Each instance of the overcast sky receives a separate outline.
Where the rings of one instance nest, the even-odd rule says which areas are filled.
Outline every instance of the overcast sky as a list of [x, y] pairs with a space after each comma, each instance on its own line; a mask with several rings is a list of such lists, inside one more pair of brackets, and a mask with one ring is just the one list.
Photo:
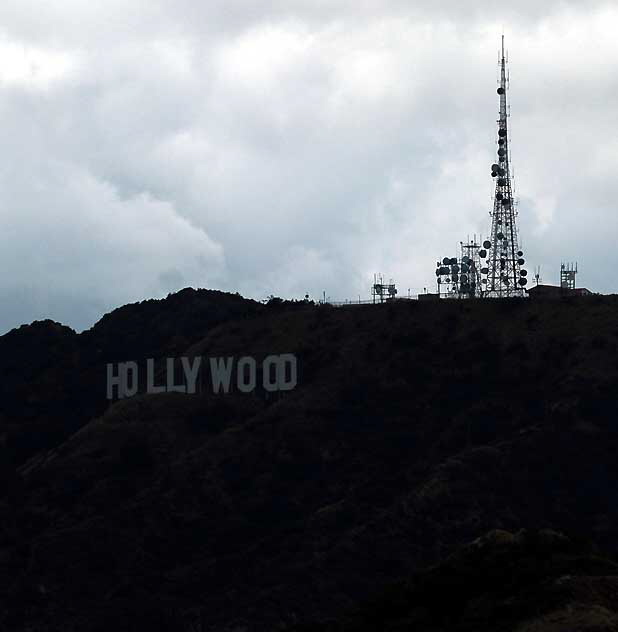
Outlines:
[[496, 1], [381, 0], [105, 0], [2, 0], [0, 7], [0, 251], [0, 333], [37, 319], [52, 318], [81, 331], [117, 305], [165, 295], [188, 286], [221, 289], [261, 300], [271, 294], [288, 297], [368, 298], [375, 271], [393, 279], [402, 293], [435, 289], [435, 260], [456, 255], [460, 239], [489, 232], [498, 103], [496, 91], [498, 50], [503, 29], [510, 58], [511, 147], [522, 245], [530, 272], [540, 264], [543, 282], [557, 283], [561, 261], [579, 261], [579, 284], [601, 292], [616, 292], [618, 217], [618, 2], [519, 0], [506, 9]]

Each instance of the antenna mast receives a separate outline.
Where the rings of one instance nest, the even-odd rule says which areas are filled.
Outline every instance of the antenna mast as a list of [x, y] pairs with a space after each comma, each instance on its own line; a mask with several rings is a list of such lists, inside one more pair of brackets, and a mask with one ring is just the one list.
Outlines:
[[498, 90], [500, 108], [499, 111], [497, 149], [498, 161], [492, 165], [492, 177], [496, 180], [493, 209], [491, 213], [492, 223], [490, 238], [482, 244], [488, 253], [481, 251], [481, 257], [484, 253], [488, 258], [487, 275], [485, 296], [494, 297], [525, 296], [524, 287], [527, 283], [527, 271], [520, 268], [524, 264], [523, 253], [519, 248], [516, 222], [517, 212], [513, 196], [508, 129], [509, 108], [507, 102], [507, 92], [509, 85], [503, 35], [500, 65], [500, 80]]

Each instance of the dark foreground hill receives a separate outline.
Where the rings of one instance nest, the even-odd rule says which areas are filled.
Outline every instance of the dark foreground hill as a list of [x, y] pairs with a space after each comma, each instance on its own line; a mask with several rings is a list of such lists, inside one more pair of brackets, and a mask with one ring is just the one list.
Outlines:
[[156, 358], [179, 355], [191, 344], [202, 339], [212, 328], [231, 320], [248, 318], [264, 309], [263, 305], [235, 294], [187, 288], [162, 300], [148, 300], [121, 307], [104, 316], [94, 327], [78, 335], [71, 329], [49, 320], [36, 322], [15, 329], [0, 338], [0, 437], [4, 438], [5, 457], [15, 464], [19, 464], [40, 450], [56, 446], [91, 418], [100, 415], [108, 405], [105, 397], [106, 363], [151, 357]]
[[345, 618], [325, 623], [303, 624], [293, 627], [298, 632], [372, 632], [376, 630], [391, 632], [406, 630], [476, 632], [493, 632], [512, 629], [520, 632], [611, 631], [618, 629], [618, 564], [598, 556], [578, 542], [554, 531], [545, 529], [537, 531], [522, 530], [515, 534], [500, 530], [495, 530], [463, 547], [443, 562], [427, 570], [419, 571], [405, 581], [393, 583]]
[[[272, 630], [276, 629], [411, 630], [614, 630], [615, 557], [618, 538], [618, 297], [584, 297], [561, 301], [403, 302], [372, 306], [259, 305], [236, 296], [186, 290], [162, 302], [107, 317], [83, 335], [49, 322], [16, 330], [0, 339], [3, 376], [1, 424], [5, 434], [0, 507], [0, 628], [20, 630]], [[283, 396], [184, 394], [141, 395], [106, 406], [104, 362], [176, 355], [231, 356], [295, 352], [301, 365], [299, 387]], [[468, 543], [496, 528], [516, 535], [489, 535], [476, 556]], [[53, 431], [39, 441], [47, 410]], [[502, 560], [513, 573], [495, 573]], [[42, 353], [25, 362], [24, 349]]]

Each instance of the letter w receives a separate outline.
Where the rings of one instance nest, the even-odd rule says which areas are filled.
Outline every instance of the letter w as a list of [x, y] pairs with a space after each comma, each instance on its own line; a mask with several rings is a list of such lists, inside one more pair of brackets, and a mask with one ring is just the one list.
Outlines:
[[233, 357], [229, 357], [225, 359], [221, 358], [209, 358], [210, 367], [213, 392], [217, 395], [222, 385], [224, 394], [229, 392], [232, 371]]

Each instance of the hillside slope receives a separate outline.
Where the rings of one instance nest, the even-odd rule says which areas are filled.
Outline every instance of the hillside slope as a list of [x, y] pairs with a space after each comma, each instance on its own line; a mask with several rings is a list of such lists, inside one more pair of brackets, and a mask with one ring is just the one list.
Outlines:
[[95, 416], [102, 414], [108, 405], [105, 391], [106, 363], [150, 357], [159, 358], [180, 353], [189, 345], [201, 339], [213, 328], [224, 322], [251, 317], [265, 309], [261, 304], [237, 295], [216, 291], [187, 288], [162, 300], [148, 300], [118, 308], [107, 314], [90, 329], [78, 334], [71, 329], [49, 320], [24, 325], [0, 337], [0, 435], [3, 459], [18, 465], [39, 450], [56, 446]]
[[[591, 542], [613, 555], [618, 534], [617, 463], [618, 296], [548, 302], [518, 301], [412, 302], [340, 308], [317, 306], [255, 310], [249, 317], [223, 323], [186, 342], [186, 354], [212, 356], [296, 352], [301, 368], [298, 388], [282, 396], [146, 394], [116, 403], [49, 450], [40, 450], [5, 476], [0, 543], [0, 622], [8, 629], [72, 630], [189, 629], [200, 617], [204, 630], [268, 630], [339, 617], [385, 586], [444, 559], [465, 544], [491, 530], [554, 529]], [[152, 343], [171, 354], [163, 339]], [[70, 428], [72, 411], [65, 409], [65, 423]]]
[[293, 626], [289, 632], [369, 632], [378, 629], [387, 632], [406, 630], [474, 632], [490, 632], [513, 630], [521, 632], [614, 632], [618, 627], [618, 564], [597, 555], [582, 543], [551, 530], [522, 530], [514, 534], [503, 530], [494, 530], [464, 546], [437, 566], [416, 573], [408, 580], [394, 583], [366, 602], [352, 614], [338, 621]]

